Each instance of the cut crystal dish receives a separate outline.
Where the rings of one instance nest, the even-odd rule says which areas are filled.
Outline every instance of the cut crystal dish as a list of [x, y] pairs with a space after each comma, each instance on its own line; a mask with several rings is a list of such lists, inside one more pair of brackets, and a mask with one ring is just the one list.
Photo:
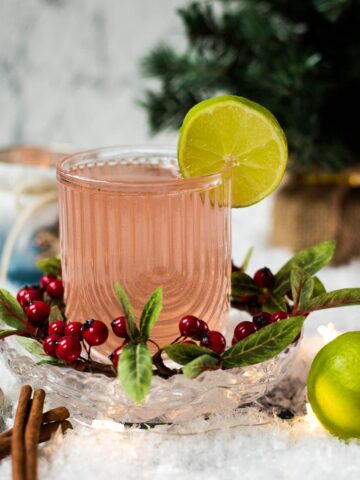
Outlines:
[[[13, 336], [0, 344], [0, 352], [11, 370], [21, 378], [21, 382], [31, 384], [34, 388], [41, 387], [46, 390], [51, 404], [67, 406], [75, 419], [90, 424], [96, 419], [108, 419], [122, 423], [159, 425], [157, 424], [177, 424], [190, 421], [202, 417], [230, 414], [252, 404], [274, 388], [286, 374], [292, 364], [299, 349], [299, 340], [279, 355], [263, 363], [242, 368], [204, 372], [195, 379], [190, 380], [181, 375], [175, 375], [167, 380], [154, 376], [151, 389], [143, 405], [136, 405], [127, 397], [121, 386], [119, 380], [99, 374], [91, 374], [51, 365], [36, 365], [37, 360], [22, 348]], [[260, 418], [259, 423], [264, 421]]]
[[[272, 390], [286, 374], [293, 363], [298, 352], [300, 341], [295, 342], [279, 355], [263, 363], [242, 368], [208, 371], [191, 380], [181, 375], [175, 375], [167, 380], [154, 376], [150, 392], [143, 405], [136, 405], [125, 394], [118, 379], [110, 378], [100, 374], [91, 374], [53, 365], [36, 365], [38, 360], [21, 347], [15, 337], [10, 337], [0, 343], [0, 353], [12, 371], [21, 378], [21, 382], [31, 384], [34, 388], [41, 387], [47, 391], [49, 402], [55, 406], [63, 405], [69, 408], [74, 418], [91, 425], [94, 419], [111, 420], [122, 423], [159, 425], [160, 424], [179, 424], [192, 421], [197, 418], [206, 418], [210, 416], [231, 414], [251, 405]], [[230, 334], [235, 324], [249, 317], [244, 312], [232, 311], [228, 328]], [[265, 423], [261, 414], [257, 423]], [[240, 424], [247, 424], [243, 418]]]

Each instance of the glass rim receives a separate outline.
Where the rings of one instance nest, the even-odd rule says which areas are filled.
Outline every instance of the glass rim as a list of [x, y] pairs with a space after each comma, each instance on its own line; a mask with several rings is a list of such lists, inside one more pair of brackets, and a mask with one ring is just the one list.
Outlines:
[[83, 165], [91, 163], [91, 157], [98, 163], [112, 160], [117, 157], [123, 160], [139, 157], [158, 158], [162, 158], [170, 160], [177, 160], [177, 155], [176, 148], [169, 146], [145, 145], [123, 145], [125, 146], [104, 147], [76, 152], [61, 158], [56, 165], [57, 178], [66, 182], [90, 188], [94, 188], [102, 190], [124, 190], [135, 189], [140, 187], [147, 190], [151, 190], [160, 188], [163, 190], [174, 190], [183, 189], [188, 190], [214, 187], [223, 183], [224, 175], [224, 171], [195, 177], [184, 178], [182, 177], [157, 180], [153, 179], [149, 180], [130, 180], [123, 179], [111, 180], [107, 180], [92, 178], [86, 175], [76, 174], [72, 173], [68, 166], [72, 162], [78, 159], [81, 166], [81, 159], [83, 159]]

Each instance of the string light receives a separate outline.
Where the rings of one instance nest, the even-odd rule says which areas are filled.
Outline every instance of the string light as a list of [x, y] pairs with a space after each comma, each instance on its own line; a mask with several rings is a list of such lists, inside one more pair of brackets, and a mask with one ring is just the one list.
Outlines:
[[335, 327], [333, 323], [329, 322], [327, 325], [323, 325], [319, 326], [317, 330], [320, 336], [322, 337], [324, 345], [330, 342], [342, 333], [335, 329]]

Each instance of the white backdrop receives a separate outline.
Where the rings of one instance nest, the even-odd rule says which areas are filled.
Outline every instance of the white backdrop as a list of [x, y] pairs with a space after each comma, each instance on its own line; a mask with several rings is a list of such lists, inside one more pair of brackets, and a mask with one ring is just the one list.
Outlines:
[[[145, 113], [135, 104], [142, 96], [144, 84], [139, 75], [139, 60], [159, 40], [163, 39], [177, 45], [183, 44], [182, 26], [176, 15], [176, 7], [188, 3], [180, 0], [0, 0], [0, 145], [16, 142], [28, 142], [43, 143], [56, 142], [69, 143], [84, 147], [106, 145], [142, 143], [149, 141]], [[150, 140], [159, 143], [174, 141], [175, 136], [166, 134]]]

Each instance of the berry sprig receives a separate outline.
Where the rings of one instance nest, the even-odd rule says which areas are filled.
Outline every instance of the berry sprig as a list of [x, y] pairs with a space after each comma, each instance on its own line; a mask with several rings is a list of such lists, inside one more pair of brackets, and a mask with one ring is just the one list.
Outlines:
[[[104, 374], [108, 376], [118, 376], [125, 390], [134, 401], [141, 402], [145, 397], [150, 387], [153, 374], [166, 378], [178, 374], [193, 378], [203, 371], [222, 368], [231, 368], [234, 363], [232, 347], [226, 350], [226, 340], [221, 332], [211, 330], [205, 321], [193, 315], [186, 315], [179, 320], [179, 335], [171, 344], [161, 348], [151, 337], [151, 331], [162, 309], [162, 288], [155, 290], [144, 308], [138, 326], [129, 299], [120, 284], [116, 282], [115, 289], [124, 313], [110, 322], [112, 333], [123, 341], [109, 356], [109, 364], [96, 363], [91, 357], [91, 348], [105, 344], [109, 334], [109, 330], [106, 324], [100, 320], [89, 319], [83, 323], [76, 321], [68, 321], [58, 305], [63, 303], [63, 299], [58, 296], [56, 305], [43, 286], [45, 274], [37, 285], [22, 288], [18, 293], [16, 299], [1, 289], [0, 296], [7, 299], [8, 318], [2, 315], [2, 320], [9, 324], [21, 314], [21, 328], [0, 332], [0, 336], [5, 337], [11, 334], [19, 335], [20, 344], [39, 359], [38, 363], [70, 367], [78, 370]], [[273, 350], [262, 354], [264, 360], [270, 358], [280, 352], [300, 331], [303, 320], [301, 317], [280, 329], [280, 334], [269, 331], [258, 343], [256, 349], [258, 362], [261, 348], [265, 351], [265, 345], [269, 343], [273, 344]], [[244, 349], [242, 356], [247, 355], [246, 364], [255, 363], [248, 351], [254, 348], [250, 346]], [[183, 368], [173, 368], [168, 365], [167, 357], [178, 363]], [[150, 343], [157, 349], [151, 356], [149, 347]], [[241, 343], [242, 338], [236, 336], [237, 328], [234, 333], [237, 342]], [[272, 336], [277, 338], [275, 346]], [[61, 282], [61, 278], [57, 277], [56, 281]]]
[[[306, 274], [313, 276], [315, 274], [330, 262], [335, 252], [335, 242], [328, 241], [302, 251], [293, 256], [289, 261], [284, 264], [275, 275], [268, 267], [264, 267], [256, 271], [252, 277], [246, 273], [253, 249], [250, 249], [242, 266], [238, 267], [233, 264], [232, 271], [232, 287], [231, 306], [237, 309], [247, 311], [253, 315], [262, 312], [274, 313], [278, 311], [283, 311], [290, 312], [293, 308], [293, 298], [291, 284], [291, 273], [294, 266], [298, 266], [304, 270]], [[313, 296], [317, 296], [326, 292], [325, 288], [319, 278], [315, 276], [312, 281]]]
[[[0, 339], [17, 334], [19, 343], [39, 359], [39, 364], [50, 364], [69, 367], [85, 372], [100, 373], [112, 377], [118, 377], [130, 398], [139, 404], [144, 400], [151, 386], [152, 376], [157, 375], [165, 379], [180, 373], [191, 379], [208, 370], [238, 368], [266, 361], [280, 353], [299, 338], [304, 320], [312, 311], [341, 306], [360, 304], [360, 288], [353, 288], [327, 292], [318, 278], [313, 275], [331, 260], [335, 247], [334, 242], [326, 242], [296, 254], [275, 275], [266, 267], [259, 270], [251, 277], [245, 273], [250, 257], [249, 253], [242, 267], [233, 266], [232, 283], [232, 303], [252, 313], [252, 319], [240, 322], [234, 329], [231, 346], [227, 347], [225, 338], [221, 332], [210, 330], [206, 321], [190, 314], [179, 319], [179, 336], [169, 345], [161, 347], [151, 338], [151, 333], [162, 307], [162, 288], [155, 290], [144, 307], [140, 320], [136, 320], [129, 298], [119, 283], [115, 283], [115, 290], [123, 313], [110, 322], [112, 333], [122, 341], [109, 356], [109, 363], [98, 363], [91, 358], [91, 349], [106, 343], [110, 331], [103, 321], [93, 319], [68, 322], [65, 315], [60, 259], [43, 260], [40, 267], [44, 272], [39, 284], [22, 288], [15, 299], [9, 292], [0, 289], [0, 319], [9, 329], [0, 330]], [[177, 363], [179, 367], [170, 366], [168, 358]], [[157, 350], [150, 354], [150, 345]]]

